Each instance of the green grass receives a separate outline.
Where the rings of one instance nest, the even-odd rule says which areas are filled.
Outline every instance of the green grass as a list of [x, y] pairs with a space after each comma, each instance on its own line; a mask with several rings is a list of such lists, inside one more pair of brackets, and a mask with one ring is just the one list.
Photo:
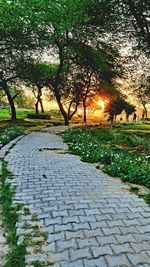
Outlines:
[[10, 183], [8, 183], [6, 179], [8, 178], [12, 178], [12, 174], [8, 171], [6, 162], [2, 160], [2, 173], [0, 176], [0, 180], [2, 184], [1, 191], [1, 195], [2, 211], [4, 220], [4, 224], [6, 229], [7, 235], [7, 242], [10, 248], [10, 252], [8, 254], [6, 258], [6, 263], [3, 267], [15, 267], [13, 266], [21, 267], [25, 267], [25, 256], [26, 248], [25, 243], [23, 243], [19, 245], [17, 245], [16, 226], [16, 222], [18, 221], [17, 206], [15, 209], [12, 205], [12, 200], [14, 193], [14, 191], [11, 186]]
[[[24, 119], [26, 118], [28, 113], [35, 113], [35, 110], [33, 109], [17, 108], [16, 110], [17, 112], [17, 119]], [[7, 120], [11, 119], [10, 110], [9, 108], [2, 108], [4, 109], [0, 109], [0, 120], [2, 120], [7, 119]]]
[[149, 141], [150, 133], [141, 132], [135, 133], [123, 132], [118, 129], [111, 133], [109, 129], [98, 129], [92, 128], [80, 127], [78, 128], [74, 128], [66, 132], [63, 136], [65, 141], [69, 143], [69, 148], [71, 153], [78, 155], [80, 155], [82, 160], [93, 163], [95, 162], [103, 164], [103, 170], [110, 175], [116, 177], [120, 177], [124, 181], [143, 185], [150, 188], [150, 181], [149, 177], [150, 169], [150, 145]]
[[3, 126], [1, 127], [0, 128], [0, 147], [4, 145], [5, 145], [18, 136], [23, 133], [23, 128], [18, 126]]
[[122, 130], [140, 130], [138, 131], [143, 130], [150, 130], [150, 124], [146, 124], [142, 123], [144, 124], [133, 124], [127, 125], [122, 127]]
[[[35, 114], [35, 109], [28, 109], [22, 108], [18, 108], [16, 109], [17, 115], [17, 119], [23, 120], [27, 118], [27, 114]], [[0, 108], [0, 120], [9, 120], [11, 119], [10, 110], [9, 108]], [[46, 116], [51, 116], [57, 118], [62, 118], [62, 117], [59, 111], [55, 110], [51, 110], [50, 112], [45, 112], [44, 114], [48, 115]]]

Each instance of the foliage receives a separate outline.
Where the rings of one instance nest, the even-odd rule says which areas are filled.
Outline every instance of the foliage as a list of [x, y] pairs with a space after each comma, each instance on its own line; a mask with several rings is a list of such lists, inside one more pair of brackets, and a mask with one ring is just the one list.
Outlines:
[[111, 162], [111, 165], [107, 166], [104, 167], [104, 171], [105, 171], [112, 176], [119, 177], [124, 181], [127, 182], [135, 183], [147, 186], [149, 189], [150, 187], [150, 179], [149, 181], [150, 166], [147, 160], [142, 159], [139, 157], [135, 156], [135, 158], [132, 154], [132, 156], [123, 156], [114, 161]]
[[128, 116], [132, 114], [136, 111], [135, 109], [135, 105], [133, 105], [129, 103], [126, 101], [125, 100], [124, 109], [126, 113], [127, 117], [128, 120]]
[[21, 133], [22, 135], [23, 129], [21, 127], [17, 126], [11, 126], [7, 127], [8, 126], [1, 128], [0, 129], [0, 147], [6, 144], [12, 140], [16, 137], [20, 135]]
[[107, 114], [108, 118], [111, 122], [113, 122], [116, 116], [122, 113], [123, 109], [125, 111], [127, 120], [128, 120], [130, 114], [131, 115], [134, 111], [135, 113], [135, 106], [126, 101], [124, 95], [116, 91], [116, 95], [113, 96], [106, 104], [104, 112]]
[[25, 264], [25, 259], [26, 249], [25, 244], [21, 244], [17, 246], [7, 255], [7, 261], [5, 265], [3, 266], [6, 267], [10, 267], [14, 266], [23, 267], [27, 266]]
[[25, 253], [26, 251], [24, 242], [23, 244], [17, 245], [16, 227], [16, 223], [18, 220], [17, 207], [12, 207], [12, 200], [14, 192], [10, 184], [6, 182], [6, 179], [11, 177], [11, 173], [7, 170], [7, 166], [5, 161], [2, 161], [2, 173], [0, 176], [0, 180], [2, 184], [1, 193], [1, 198], [3, 213], [5, 226], [8, 234], [7, 239], [8, 244], [10, 247], [10, 252], [8, 253], [4, 267], [9, 267], [13, 266], [24, 267], [25, 265]]
[[50, 126], [59, 126], [64, 125], [64, 122], [62, 121], [52, 121], [51, 123], [53, 124]]
[[0, 90], [4, 90], [3, 91], [7, 97], [9, 104], [11, 108], [11, 112], [12, 120], [16, 120], [16, 111], [14, 103], [14, 97], [12, 94], [10, 89], [13, 82], [17, 83], [17, 79], [19, 75], [18, 70], [22, 69], [23, 58], [28, 57], [32, 54], [37, 44], [37, 35], [33, 33], [33, 28], [38, 27], [38, 23], [35, 19], [36, 13], [32, 9], [35, 3], [32, 3], [32, 8], [28, 6], [28, 1], [24, 1], [24, 3], [21, 1], [10, 1], [0, 0], [0, 30], [1, 34], [0, 53]]
[[142, 138], [136, 135], [129, 135], [126, 137], [126, 141], [127, 141], [129, 145], [133, 146], [137, 146], [142, 145], [143, 141]]
[[108, 115], [108, 119], [112, 122], [114, 121], [115, 116], [120, 115], [124, 108], [124, 99], [121, 97], [117, 97], [116, 99], [112, 99], [106, 104], [104, 112]]
[[136, 130], [137, 131], [143, 130], [147, 131], [145, 130], [150, 130], [150, 126], [148, 121], [144, 121], [144, 123], [140, 124], [132, 124], [123, 126], [123, 129], [126, 130], [134, 130], [132, 131]]
[[32, 119], [50, 119], [50, 115], [46, 114], [27, 114], [27, 118]]
[[131, 193], [132, 192], [138, 193], [139, 189], [139, 187], [135, 186], [131, 186], [130, 189]]
[[141, 47], [145, 48], [145, 44], [149, 50], [150, 40], [150, 16], [149, 12], [150, 8], [150, 4], [149, 1], [146, 0], [142, 1], [141, 0], [135, 1], [130, 1], [120, 0], [119, 3], [119, 4], [122, 8], [124, 16], [127, 19], [129, 19], [133, 26], [135, 30], [136, 34], [139, 38], [139, 42], [141, 46]]
[[29, 86], [36, 86], [42, 88], [48, 85], [51, 80], [55, 75], [57, 73], [58, 67], [57, 65], [51, 64], [52, 65], [43, 63], [37, 61], [29, 60], [30, 61], [25, 61], [24, 64], [23, 68], [21, 70], [20, 76], [25, 83]]
[[150, 102], [150, 73], [145, 73], [138, 75], [133, 82], [134, 82], [132, 90], [132, 92], [135, 96], [139, 104], [142, 105], [143, 109], [143, 118], [146, 118], [147, 120], [148, 114], [147, 106]]
[[[69, 148], [71, 152], [77, 155], [80, 155], [82, 160], [90, 162], [99, 162], [104, 165], [103, 170], [112, 176], [116, 176], [120, 177], [123, 181], [127, 181], [133, 183], [141, 184], [146, 186], [150, 188], [149, 174], [150, 170], [150, 161], [149, 150], [146, 150], [141, 153], [139, 150], [139, 144], [142, 150], [145, 144], [149, 148], [148, 139], [137, 136], [133, 134], [117, 132], [112, 134], [106, 129], [96, 130], [90, 129], [86, 127], [79, 127], [77, 128], [73, 128], [67, 131], [63, 136], [64, 140], [69, 143]], [[119, 146], [121, 146], [125, 145], [122, 150]], [[134, 150], [136, 146], [136, 153]]]
[[[26, 96], [26, 92], [22, 90], [19, 89], [17, 93], [17, 95], [15, 99], [14, 98], [16, 105], [17, 103], [17, 107], [20, 108], [28, 109], [32, 109], [34, 108], [34, 104], [35, 100], [34, 97], [27, 95]], [[19, 117], [18, 110], [19, 109], [15, 109], [17, 110], [17, 118]]]

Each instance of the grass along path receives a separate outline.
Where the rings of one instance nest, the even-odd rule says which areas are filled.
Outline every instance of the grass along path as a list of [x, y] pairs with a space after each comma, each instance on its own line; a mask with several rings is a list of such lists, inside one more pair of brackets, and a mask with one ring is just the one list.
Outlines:
[[[99, 163], [99, 167], [103, 169], [103, 171], [107, 173], [111, 176], [120, 177], [123, 181], [145, 186], [150, 190], [150, 182], [149, 178], [150, 168], [150, 146], [149, 141], [150, 133], [139, 133], [137, 134], [125, 132], [118, 130], [114, 131], [111, 135], [109, 129], [99, 129], [83, 127], [79, 127], [68, 130], [63, 136], [64, 140], [69, 144], [69, 149], [72, 154], [80, 155], [82, 160], [88, 162], [95, 163]], [[147, 202], [149, 198], [147, 195]]]
[[2, 164], [2, 169], [0, 177], [1, 187], [1, 196], [2, 209], [3, 219], [7, 235], [7, 243], [9, 247], [9, 251], [7, 255], [5, 260], [4, 267], [13, 267], [11, 266], [24, 267], [25, 265], [25, 243], [23, 242], [22, 244], [18, 245], [17, 244], [16, 227], [16, 223], [18, 219], [17, 211], [19, 207], [13, 207], [12, 204], [12, 200], [14, 193], [14, 187], [13, 189], [8, 181], [8, 179], [12, 179], [12, 175], [11, 174], [7, 169], [7, 164], [3, 159]]
[[[33, 252], [37, 254], [41, 252], [43, 244], [45, 244], [47, 239], [47, 233], [42, 231], [41, 231], [39, 223], [35, 214], [31, 214], [29, 209], [22, 204], [14, 204], [15, 193], [16, 189], [11, 183], [11, 181], [13, 178], [13, 174], [8, 171], [7, 164], [6, 160], [0, 160], [0, 197], [2, 205], [0, 210], [1, 226], [6, 226], [1, 229], [7, 238], [1, 237], [0, 242], [1, 253], [3, 253], [3, 258], [0, 253], [0, 266], [5, 267], [24, 267], [29, 266], [40, 267], [50, 266], [51, 264], [48, 260], [48, 262], [41, 261], [31, 255]], [[26, 217], [24, 216], [31, 217], [31, 225], [26, 219], [22, 224], [21, 220], [21, 216]], [[29, 265], [27, 263], [26, 254], [28, 254], [28, 258], [34, 259], [33, 260]], [[7, 151], [6, 155], [9, 154], [14, 145]]]

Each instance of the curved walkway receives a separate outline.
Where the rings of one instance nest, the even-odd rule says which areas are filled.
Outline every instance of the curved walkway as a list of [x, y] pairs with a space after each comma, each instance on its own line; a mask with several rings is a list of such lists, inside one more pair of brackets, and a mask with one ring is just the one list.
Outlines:
[[[53, 133], [36, 132], [28, 135], [21, 139], [5, 158], [8, 162], [9, 169], [14, 175], [14, 179], [10, 182], [16, 186], [16, 193], [14, 197], [14, 204], [21, 204], [26, 205], [24, 209], [20, 210], [20, 220], [17, 225], [17, 232], [20, 237], [17, 243], [21, 242], [26, 235], [32, 236], [32, 242], [27, 249], [26, 262], [28, 266], [33, 266], [32, 262], [39, 260], [45, 262], [54, 263], [53, 267], [92, 267], [137, 266], [146, 267], [150, 266], [150, 208], [145, 204], [144, 200], [129, 192], [128, 187], [119, 180], [112, 178], [98, 170], [93, 165], [81, 162], [79, 157], [64, 153], [60, 149], [67, 149], [61, 138]], [[41, 247], [37, 250], [37, 244]], [[36, 235], [32, 234], [36, 230]], [[35, 243], [36, 249], [33, 248]]]

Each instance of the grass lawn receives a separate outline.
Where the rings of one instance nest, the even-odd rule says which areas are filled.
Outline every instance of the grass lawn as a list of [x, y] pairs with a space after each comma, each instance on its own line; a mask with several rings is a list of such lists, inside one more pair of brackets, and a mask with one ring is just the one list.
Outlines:
[[[35, 111], [36, 110], [32, 109], [19, 108], [15, 111], [17, 111], [17, 119], [24, 119], [26, 118], [28, 113], [35, 113]], [[9, 108], [2, 108], [4, 109], [0, 109], [0, 120], [2, 120], [7, 119], [7, 120], [11, 119], [10, 110]]]
[[143, 124], [145, 123], [141, 124], [133, 124], [127, 125], [122, 127], [122, 130], [136, 130], [140, 131], [140, 130], [144, 131], [145, 129], [146, 131], [149, 130], [150, 132], [150, 123], [148, 124]]
[[[9, 136], [8, 139], [6, 135], [9, 135], [9, 131], [13, 129], [14, 129], [14, 133], [18, 128], [18, 127], [22, 127], [23, 130], [28, 130], [32, 131], [33, 130], [37, 130], [44, 127], [48, 127], [58, 125], [64, 125], [64, 122], [61, 115], [60, 114], [57, 110], [52, 110], [49, 112], [43, 114], [39, 114], [39, 116], [35, 118], [35, 111], [34, 109], [30, 109], [20, 108], [16, 109], [17, 115], [17, 120], [15, 123], [11, 121], [11, 117], [8, 108], [2, 108], [4, 109], [0, 109], [0, 140], [3, 139], [2, 143], [3, 145], [10, 141]], [[27, 118], [27, 114], [31, 114], [31, 119]], [[14, 138], [15, 138], [15, 134], [14, 134]], [[3, 140], [6, 139], [5, 141]]]
[[[27, 114], [35, 114], [35, 109], [18, 108], [17, 108], [16, 111], [17, 115], [17, 119], [22, 120], [27, 118]], [[0, 121], [3, 120], [9, 120], [11, 119], [10, 110], [9, 108], [0, 108]], [[56, 110], [52, 110], [49, 112], [45, 112], [44, 114], [48, 115], [55, 118], [62, 118], [62, 117], [58, 111]]]
[[141, 132], [133, 133], [135, 132], [122, 131], [122, 129], [116, 129], [112, 132], [107, 128], [98, 129], [95, 127], [77, 127], [79, 128], [74, 128], [64, 133], [63, 137], [65, 142], [69, 143], [69, 149], [72, 154], [80, 155], [82, 160], [88, 162], [94, 163], [98, 163], [98, 166], [103, 169], [103, 171], [114, 177], [120, 177], [123, 181], [146, 186], [149, 190], [150, 188], [150, 132]]

